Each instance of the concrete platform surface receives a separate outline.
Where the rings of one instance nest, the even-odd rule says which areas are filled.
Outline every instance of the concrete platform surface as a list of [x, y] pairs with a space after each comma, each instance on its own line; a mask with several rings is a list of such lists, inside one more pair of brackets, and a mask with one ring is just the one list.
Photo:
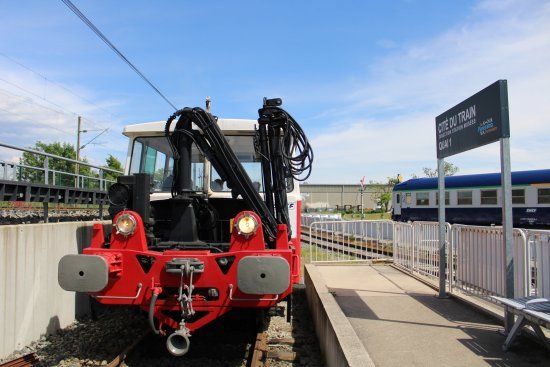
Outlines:
[[380, 265], [347, 265], [343, 266], [325, 265], [316, 267], [329, 290], [334, 296], [376, 366], [550, 366], [550, 353], [540, 345], [525, 337], [518, 337], [512, 348], [506, 354], [500, 349], [506, 338], [497, 332], [503, 328], [496, 321], [454, 299], [437, 299], [437, 292], [417, 280], [390, 266]]

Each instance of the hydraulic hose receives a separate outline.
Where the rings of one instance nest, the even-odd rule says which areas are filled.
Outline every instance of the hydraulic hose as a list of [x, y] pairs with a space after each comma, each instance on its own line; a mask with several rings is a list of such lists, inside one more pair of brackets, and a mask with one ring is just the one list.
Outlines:
[[154, 333], [158, 335], [160, 334], [160, 330], [156, 329], [154, 321], [154, 311], [156, 302], [158, 297], [158, 293], [154, 292], [153, 292], [149, 307], [148, 314], [149, 323]]

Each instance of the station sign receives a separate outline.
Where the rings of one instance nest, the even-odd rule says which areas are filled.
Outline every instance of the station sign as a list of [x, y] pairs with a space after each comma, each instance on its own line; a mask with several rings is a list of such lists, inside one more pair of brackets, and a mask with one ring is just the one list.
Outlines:
[[436, 140], [437, 158], [440, 159], [484, 145], [497, 141], [502, 138], [510, 138], [507, 86], [507, 80], [499, 80], [443, 113], [436, 117]]

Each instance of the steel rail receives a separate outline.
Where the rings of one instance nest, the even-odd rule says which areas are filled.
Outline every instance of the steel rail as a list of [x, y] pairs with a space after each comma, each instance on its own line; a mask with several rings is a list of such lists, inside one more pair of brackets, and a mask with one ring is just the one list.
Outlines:
[[39, 362], [39, 360], [36, 354], [37, 353], [30, 353], [14, 359], [4, 363], [0, 364], [0, 367], [31, 367], [35, 365], [35, 364]]

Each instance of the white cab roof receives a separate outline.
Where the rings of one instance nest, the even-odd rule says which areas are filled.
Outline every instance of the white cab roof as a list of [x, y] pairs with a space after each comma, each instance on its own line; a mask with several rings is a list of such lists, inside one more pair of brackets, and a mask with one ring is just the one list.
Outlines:
[[[123, 134], [128, 137], [142, 136], [146, 135], [147, 136], [164, 135], [164, 129], [167, 121], [159, 121], [157, 122], [152, 122], [130, 125], [126, 126], [123, 131]], [[251, 135], [254, 132], [255, 128], [258, 124], [257, 120], [241, 119], [220, 119], [217, 120], [219, 128], [225, 133], [234, 132], [240, 132], [241, 134], [245, 131], [250, 131]], [[175, 127], [177, 119], [171, 123], [171, 131]]]

